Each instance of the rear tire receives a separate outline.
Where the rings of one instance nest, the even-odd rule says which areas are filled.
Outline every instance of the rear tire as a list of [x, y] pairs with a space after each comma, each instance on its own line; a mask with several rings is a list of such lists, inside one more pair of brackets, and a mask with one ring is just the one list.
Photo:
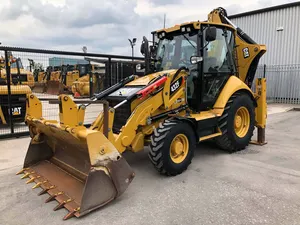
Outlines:
[[150, 146], [149, 157], [152, 163], [159, 173], [169, 176], [174, 176], [179, 174], [186, 170], [191, 163], [196, 145], [196, 138], [192, 127], [188, 124], [182, 121], [172, 120], [166, 120], [157, 127], [151, 137], [151, 142]]
[[234, 152], [239, 151], [245, 148], [249, 143], [253, 135], [254, 128], [255, 124], [255, 110], [253, 102], [251, 98], [247, 94], [241, 93], [237, 93], [232, 96], [228, 101], [222, 116], [220, 117], [219, 122], [219, 127], [222, 131], [222, 135], [216, 138], [216, 142], [219, 147], [224, 150], [230, 152]]

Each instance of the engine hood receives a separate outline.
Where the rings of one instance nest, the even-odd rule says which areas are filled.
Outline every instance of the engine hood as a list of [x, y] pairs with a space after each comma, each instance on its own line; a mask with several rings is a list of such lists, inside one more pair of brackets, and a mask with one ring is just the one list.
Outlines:
[[[20, 74], [34, 75], [33, 74], [33, 73], [29, 71], [24, 69], [20, 69]], [[18, 72], [17, 68], [11, 68], [11, 74], [18, 74]], [[2, 69], [1, 70], [1, 74], [6, 75], [6, 69], [4, 68]]]

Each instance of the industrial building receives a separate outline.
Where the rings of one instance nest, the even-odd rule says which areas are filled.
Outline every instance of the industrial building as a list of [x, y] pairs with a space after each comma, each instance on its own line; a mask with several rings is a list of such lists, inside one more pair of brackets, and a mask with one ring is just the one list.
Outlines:
[[86, 60], [82, 59], [71, 58], [57, 57], [51, 57], [53, 58], [49, 58], [49, 66], [54, 66], [69, 65], [84, 64], [88, 64], [90, 63]]
[[268, 85], [267, 92], [267, 100], [274, 102], [281, 103], [300, 104], [300, 2], [295, 2], [293, 3], [285, 4], [242, 13], [229, 16], [229, 17], [234, 24], [243, 29], [252, 39], [258, 43], [267, 45], [267, 52], [262, 57], [256, 73], [256, 77], [266, 76]]
[[267, 48], [267, 52], [261, 59], [260, 63], [268, 65], [283, 65], [300, 64], [300, 1], [292, 3], [276, 6], [238, 14], [229, 16], [232, 22], [243, 29], [250, 37], [258, 43], [266, 44]]

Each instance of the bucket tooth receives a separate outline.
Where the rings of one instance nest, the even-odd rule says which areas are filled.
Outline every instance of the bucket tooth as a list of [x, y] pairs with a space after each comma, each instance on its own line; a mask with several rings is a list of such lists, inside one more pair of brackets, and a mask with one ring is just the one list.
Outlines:
[[58, 204], [53, 210], [55, 211], [64, 207], [65, 204], [70, 202], [73, 200], [71, 198]]
[[21, 178], [22, 179], [29, 177], [29, 175], [36, 173], [34, 172], [27, 172], [29, 173], [25, 173]]
[[30, 173], [25, 173], [22, 177], [21, 175], [21, 179], [23, 179], [29, 177]]
[[46, 181], [48, 180], [45, 181], [36, 183], [32, 188], [33, 189], [40, 187], [41, 185], [49, 181]]
[[46, 193], [47, 193], [47, 191], [55, 188], [56, 186], [53, 185], [48, 188], [43, 189], [39, 194], [38, 192], [38, 196], [42, 195]]
[[26, 184], [28, 184], [34, 182], [34, 180], [40, 178], [40, 176], [38, 176], [30, 178], [27, 182], [26, 180]]
[[49, 198], [45, 200], [45, 203], [47, 203], [55, 199], [55, 197], [56, 197], [60, 195], [65, 194], [63, 192], [59, 192], [55, 194], [50, 196]]
[[74, 214], [80, 210], [80, 207], [77, 208], [67, 214], [63, 219], [64, 220], [66, 220], [74, 216]]
[[29, 168], [23, 168], [23, 169], [16, 173], [16, 175], [18, 175], [22, 173], [24, 173], [24, 171], [25, 171]]

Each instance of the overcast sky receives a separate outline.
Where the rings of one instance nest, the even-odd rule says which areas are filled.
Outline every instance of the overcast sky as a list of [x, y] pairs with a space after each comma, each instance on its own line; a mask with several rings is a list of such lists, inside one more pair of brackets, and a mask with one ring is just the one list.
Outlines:
[[195, 0], [1, 0], [0, 9], [0, 13], [1, 25], [0, 34], [2, 45], [36, 48], [53, 49], [77, 51], [81, 51], [82, 46], [87, 46], [89, 52], [130, 55], [131, 51], [128, 38], [136, 37], [138, 40], [135, 52], [139, 55], [139, 48], [142, 36], [151, 37], [151, 31], [162, 28], [164, 14], [165, 12], [167, 17], [166, 26], [172, 26], [179, 23], [196, 20], [205, 20], [209, 12], [213, 9], [220, 6], [226, 9], [229, 15], [271, 6], [293, 2], [288, 0], [254, 0], [250, 1], [232, 0], [211, 0], [207, 1]]

